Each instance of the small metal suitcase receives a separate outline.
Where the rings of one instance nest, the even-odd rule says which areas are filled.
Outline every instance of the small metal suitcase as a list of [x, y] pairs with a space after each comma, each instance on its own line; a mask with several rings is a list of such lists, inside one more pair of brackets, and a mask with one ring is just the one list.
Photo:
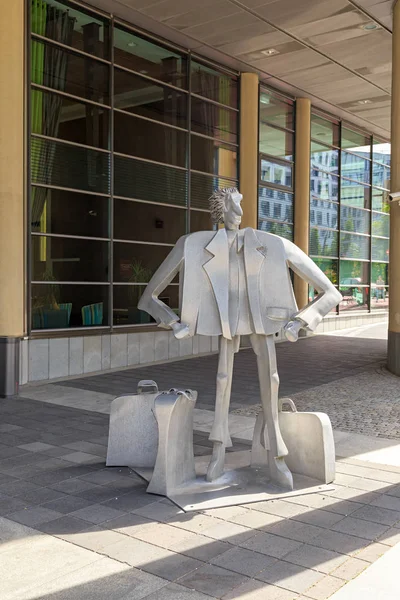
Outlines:
[[[281, 398], [279, 402], [279, 424], [281, 433], [288, 450], [288, 455], [283, 458], [291, 473], [310, 477], [326, 484], [333, 482], [335, 477], [335, 451], [333, 433], [330, 419], [325, 413], [313, 412], [297, 412], [294, 401], [288, 398]], [[264, 446], [260, 441], [263, 424], [263, 412], [258, 414], [255, 426], [252, 448], [252, 466], [267, 466], [269, 458], [269, 445], [266, 432]], [[291, 411], [281, 411], [284, 404], [291, 406]]]
[[[288, 398], [281, 398], [279, 402], [279, 422], [282, 435], [289, 452], [285, 459], [286, 464], [292, 472], [308, 476], [319, 480], [325, 483], [332, 483], [335, 478], [335, 452], [333, 432], [330, 420], [327, 414], [318, 412], [298, 412], [294, 402]], [[291, 411], [282, 411], [282, 406], [286, 404], [291, 407]]]

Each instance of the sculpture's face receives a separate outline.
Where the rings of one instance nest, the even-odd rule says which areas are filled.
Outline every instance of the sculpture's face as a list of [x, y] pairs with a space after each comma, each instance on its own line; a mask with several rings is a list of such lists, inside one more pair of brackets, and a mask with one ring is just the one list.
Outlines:
[[238, 229], [240, 225], [243, 213], [241, 206], [241, 202], [244, 196], [238, 192], [227, 194], [225, 202], [224, 222], [226, 229], [231, 230]]

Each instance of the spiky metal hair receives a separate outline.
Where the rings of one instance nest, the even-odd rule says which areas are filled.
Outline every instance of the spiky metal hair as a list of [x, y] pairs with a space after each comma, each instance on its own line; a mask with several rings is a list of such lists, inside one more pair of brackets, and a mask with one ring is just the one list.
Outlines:
[[214, 224], [223, 223], [223, 219], [225, 210], [225, 199], [227, 195], [234, 193], [238, 193], [237, 188], [223, 188], [221, 189], [216, 189], [212, 195], [209, 199], [209, 206], [212, 220]]

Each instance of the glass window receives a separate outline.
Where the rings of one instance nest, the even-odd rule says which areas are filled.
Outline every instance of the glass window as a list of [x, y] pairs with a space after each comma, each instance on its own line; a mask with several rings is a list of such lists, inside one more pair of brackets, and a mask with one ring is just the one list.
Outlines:
[[[76, 146], [47, 140], [40, 138], [32, 138], [31, 143], [31, 182], [67, 188], [74, 188], [80, 190], [108, 194], [110, 190], [110, 154]], [[35, 197], [32, 204], [36, 202]]]
[[[387, 269], [381, 286], [373, 282], [388, 262], [390, 225], [388, 193], [390, 186], [390, 144], [339, 123], [335, 125], [317, 115], [312, 115], [311, 122], [310, 203], [310, 254], [316, 255], [321, 262], [327, 251], [332, 253], [332, 261], [340, 250], [339, 269], [340, 273], [339, 288], [343, 296], [339, 311], [367, 310], [378, 306], [378, 296], [381, 308], [388, 308], [386, 293], [388, 288]], [[329, 228], [338, 229], [339, 245], [334, 231], [336, 241], [329, 246], [323, 244]], [[375, 273], [371, 266], [371, 259], [378, 265]], [[340, 174], [337, 166], [340, 162]], [[337, 279], [330, 279], [337, 284]]]
[[259, 144], [260, 151], [261, 153], [288, 160], [293, 160], [294, 135], [292, 133], [261, 123], [259, 135], [260, 135]]
[[[141, 324], [154, 324], [155, 322], [148, 313], [138, 309], [137, 305], [145, 289], [145, 286], [135, 285], [113, 285], [113, 324], [117, 326], [123, 326]], [[159, 296], [160, 300], [166, 304], [179, 315], [179, 285], [170, 285]]]
[[346, 149], [350, 151], [365, 157], [366, 158], [371, 158], [371, 137], [365, 134], [357, 132], [345, 127], [342, 127], [342, 136], [341, 145], [342, 149]]
[[109, 237], [109, 198], [95, 195], [32, 186], [31, 195], [31, 227], [33, 232], [83, 236], [90, 237]]
[[89, 285], [44, 283], [46, 284], [32, 284], [32, 290], [31, 303], [32, 313], [31, 326], [33, 330], [48, 329], [61, 329], [71, 327], [96, 327], [109, 325], [108, 315], [109, 311], [109, 285]]
[[[217, 187], [237, 187], [238, 165], [238, 78], [155, 39], [114, 23], [112, 18], [102, 17], [70, 0], [33, 0], [30, 68], [32, 79], [30, 101], [32, 130], [29, 150], [31, 170], [30, 214], [27, 219], [32, 240], [30, 252], [32, 327], [37, 330], [95, 326], [155, 324], [151, 318], [137, 310], [137, 292], [142, 292], [150, 277], [170, 252], [178, 238], [192, 231], [217, 229], [210, 220], [208, 198]], [[178, 286], [174, 282], [165, 293], [165, 302], [178, 311]], [[286, 220], [292, 219], [291, 204], [280, 217]], [[274, 210], [277, 215], [280, 205], [278, 200]], [[190, 111], [192, 135], [190, 139]]]
[[349, 232], [363, 233], [368, 234], [370, 233], [370, 212], [366, 210], [341, 205], [341, 230]]
[[44, 135], [73, 142], [105, 149], [109, 149], [109, 121], [110, 113], [108, 109], [91, 104], [80, 102], [55, 93], [43, 92], [33, 88], [31, 95], [31, 129], [32, 133]]
[[339, 150], [331, 149], [321, 144], [311, 142], [311, 168], [324, 171], [328, 173], [338, 175], [339, 173]]
[[153, 81], [118, 68], [114, 68], [114, 107], [132, 113], [172, 125], [184, 128], [188, 128], [187, 117], [187, 113], [188, 95], [184, 93], [169, 87], [157, 84]]
[[31, 53], [32, 57], [31, 70], [32, 82], [40, 85], [103, 104], [109, 104], [109, 66], [103, 63], [61, 48], [50, 43], [44, 43], [36, 41], [32, 41]]
[[200, 173], [192, 172], [191, 175], [191, 207], [208, 210], [208, 200], [216, 188], [230, 188], [238, 186], [237, 180], [233, 180], [222, 177], [208, 175]]
[[377, 186], [383, 188], [390, 189], [390, 168], [379, 163], [372, 163], [372, 171], [373, 169], [372, 178], [373, 178], [372, 183]]
[[294, 106], [292, 102], [277, 98], [275, 95], [268, 91], [261, 90], [260, 95], [260, 122], [272, 124], [287, 129], [294, 129]]
[[371, 309], [381, 309], [388, 310], [389, 306], [389, 288], [379, 285], [374, 285], [374, 283], [371, 287]]
[[340, 286], [349, 286], [361, 284], [368, 284], [370, 275], [370, 263], [361, 261], [341, 260], [340, 263]]
[[167, 166], [150, 163], [115, 155], [114, 160], [114, 192], [116, 196], [123, 196], [123, 197], [177, 205], [186, 206], [187, 202], [187, 171]]
[[211, 230], [215, 227], [211, 220], [209, 211], [190, 210], [190, 232], [193, 232], [207, 230]]
[[114, 199], [114, 238], [121, 240], [144, 241], [150, 242], [174, 244], [180, 237], [186, 233], [186, 225], [187, 213], [185, 209], [167, 207], [162, 205], [150, 204], [126, 200]]
[[[308, 296], [309, 302], [310, 302], [314, 301], [317, 297], [319, 293], [318, 290], [310, 286], [308, 288]], [[335, 306], [328, 312], [331, 314], [336, 314], [337, 312], [337, 306]]]
[[314, 210], [310, 211], [310, 222], [311, 226], [317, 226], [317, 225], [333, 229], [337, 229], [338, 223], [338, 204], [331, 202], [319, 201], [319, 211]]
[[338, 195], [339, 179], [335, 176], [325, 172], [312, 169], [311, 174], [310, 188], [311, 190], [311, 200], [316, 199], [338, 201]]
[[376, 213], [374, 211], [372, 214], [372, 235], [384, 237], [389, 237], [390, 231], [390, 218], [389, 214]]
[[183, 131], [152, 122], [116, 111], [114, 113], [114, 150], [117, 152], [155, 161], [183, 167], [186, 167], [186, 155], [187, 133]]
[[266, 232], [277, 235], [292, 241], [293, 237], [293, 226], [285, 223], [279, 223], [277, 222], [260, 220], [259, 225], [259, 229]]
[[339, 146], [339, 125], [316, 115], [312, 114], [311, 117], [311, 137], [321, 142], [326, 144], [335, 146]]
[[217, 141], [202, 137], [192, 134], [191, 139], [191, 168], [200, 171], [219, 175], [231, 178], [237, 178], [237, 147], [225, 145]]
[[238, 113], [234, 111], [218, 106], [215, 104], [192, 97], [191, 104], [191, 124], [193, 132], [201, 134], [227, 142], [233, 143], [237, 143], [237, 123]]
[[384, 263], [372, 262], [371, 269], [372, 270], [371, 274], [372, 288], [375, 285], [379, 286], [383, 285], [387, 286], [389, 283], [389, 267], [388, 263]]
[[383, 212], [388, 213], [390, 212], [390, 208], [389, 195], [387, 191], [381, 190], [372, 187], [372, 209]]
[[339, 287], [339, 291], [342, 293], [343, 299], [339, 306], [339, 312], [351, 312], [362, 310], [368, 310], [369, 294], [369, 287], [363, 286], [345, 286]]
[[372, 263], [371, 284], [371, 308], [378, 309], [387, 309], [389, 304], [389, 290], [388, 286], [389, 280], [388, 274], [389, 266], [387, 263]]
[[277, 163], [264, 158], [261, 159], [260, 177], [262, 181], [272, 183], [286, 187], [292, 187], [292, 167], [283, 163]]
[[370, 240], [369, 236], [364, 236], [348, 233], [341, 232], [340, 237], [340, 257], [345, 258], [352, 258], [356, 259], [369, 260], [370, 256]]
[[123, 282], [139, 284], [147, 284], [154, 273], [172, 249], [172, 245], [170, 246], [151, 245], [122, 242], [114, 242], [114, 280], [118, 282]]
[[116, 64], [126, 68], [178, 87], [187, 88], [186, 63], [186, 57], [173, 50], [153, 42], [131, 31], [120, 26], [114, 26], [114, 59]]
[[32, 235], [31, 248], [31, 264], [32, 280], [37, 281], [60, 281], [107, 282], [109, 278], [108, 261], [109, 245], [107, 241], [90, 240], [79, 238], [69, 238]]
[[346, 152], [342, 152], [341, 173], [342, 177], [345, 177], [351, 179], [364, 183], [370, 183], [370, 169], [371, 165], [370, 161], [364, 159], [359, 156]]
[[[292, 223], [293, 221], [293, 194], [261, 186], [259, 188], [259, 218], [264, 219], [272, 217], [281, 221]], [[271, 211], [271, 206], [274, 207]]]
[[389, 262], [389, 239], [374, 238], [373, 236], [372, 241], [372, 260], [374, 261]]
[[321, 256], [319, 257], [327, 256], [335, 258], [337, 256], [338, 240], [338, 233], [334, 230], [314, 228], [314, 227], [310, 229], [310, 237], [309, 254], [315, 256]]
[[384, 164], [390, 166], [391, 162], [391, 143], [381, 141], [374, 137], [373, 142], [373, 160]]
[[370, 204], [371, 188], [366, 186], [345, 180], [341, 180], [341, 196], [340, 200], [342, 205], [346, 205], [361, 208], [369, 208]]
[[38, 2], [31, 2], [31, 20], [32, 32], [51, 39], [73, 48], [104, 59], [109, 59], [109, 21], [81, 8], [66, 0], [42, 0]]
[[192, 93], [197, 94], [225, 105], [232, 107], [237, 107], [237, 92], [238, 86], [237, 79], [227, 74], [217, 70], [207, 65], [191, 60], [191, 89]]
[[319, 267], [333, 284], [337, 286], [338, 280], [338, 261], [334, 259], [318, 258], [313, 258], [314, 263]]

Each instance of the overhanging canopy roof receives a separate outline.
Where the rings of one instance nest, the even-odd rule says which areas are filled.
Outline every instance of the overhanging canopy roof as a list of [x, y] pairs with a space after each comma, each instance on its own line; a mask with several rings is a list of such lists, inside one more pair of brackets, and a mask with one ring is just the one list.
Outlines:
[[134, 24], [236, 70], [258, 72], [261, 81], [291, 95], [309, 97], [315, 106], [335, 114], [379, 135], [390, 136], [390, 116], [392, 0], [143, 0], [93, 0], [92, 4]]

